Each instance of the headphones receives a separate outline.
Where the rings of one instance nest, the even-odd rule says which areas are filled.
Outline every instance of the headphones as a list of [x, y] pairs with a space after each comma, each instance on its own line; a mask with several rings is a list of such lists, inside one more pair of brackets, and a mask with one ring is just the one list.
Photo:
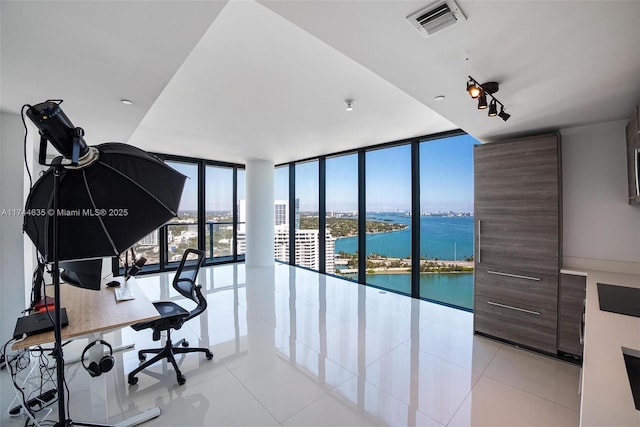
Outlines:
[[[113, 368], [115, 361], [112, 355], [113, 353], [111, 345], [107, 342], [103, 340], [96, 340], [86, 346], [82, 353], [81, 357], [81, 361], [83, 366], [89, 373], [91, 377], [95, 377], [99, 376], [103, 373], [109, 372]], [[109, 354], [102, 357], [98, 363], [92, 362], [87, 366], [85, 363], [85, 355], [90, 348], [97, 344], [99, 343], [108, 348]]]

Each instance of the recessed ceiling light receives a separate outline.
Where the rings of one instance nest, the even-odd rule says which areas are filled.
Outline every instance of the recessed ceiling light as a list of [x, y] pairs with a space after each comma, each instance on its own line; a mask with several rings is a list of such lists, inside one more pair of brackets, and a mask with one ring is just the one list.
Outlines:
[[133, 103], [134, 102], [128, 99], [121, 99], [121, 103], [125, 105], [132, 105]]
[[434, 101], [439, 102], [444, 100], [445, 98], [445, 96], [443, 95], [439, 95], [434, 97]]
[[348, 111], [352, 111], [353, 107], [353, 103], [356, 102], [352, 99], [347, 99], [345, 100], [346, 106], [346, 110]]

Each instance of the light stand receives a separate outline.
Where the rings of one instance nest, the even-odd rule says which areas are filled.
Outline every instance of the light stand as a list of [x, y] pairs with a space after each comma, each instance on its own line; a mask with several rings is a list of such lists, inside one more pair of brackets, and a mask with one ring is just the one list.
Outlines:
[[[85, 256], [94, 257], [114, 255], [123, 247], [128, 247], [140, 237], [129, 236], [134, 241], [122, 241], [107, 232], [104, 222], [99, 218], [100, 229], [105, 231], [105, 240], [108, 244], [97, 249], [83, 247], [86, 253], [69, 253], [70, 242], [63, 242], [67, 245], [62, 248], [60, 239], [61, 225], [60, 213], [61, 201], [61, 178], [63, 173], [67, 173], [65, 180], [82, 175], [83, 185], [77, 183], [65, 184], [65, 194], [69, 189], [74, 199], [78, 197], [76, 192], [79, 188], [90, 190], [83, 169], [91, 167], [95, 173], [100, 164], [108, 170], [114, 169], [105, 160], [97, 161], [102, 154], [115, 152], [134, 158], [128, 163], [133, 163], [135, 168], [150, 167], [150, 164], [159, 168], [149, 172], [149, 176], [162, 172], [166, 168], [170, 170], [176, 182], [165, 181], [172, 187], [168, 199], [179, 199], [184, 183], [184, 176], [167, 167], [163, 163], [143, 152], [134, 152], [133, 148], [127, 149], [121, 144], [114, 148], [104, 148], [100, 151], [94, 147], [88, 147], [83, 138], [85, 132], [80, 128], [74, 126], [58, 105], [63, 101], [47, 101], [28, 108], [27, 115], [39, 129], [41, 138], [40, 144], [39, 163], [50, 168], [31, 189], [27, 203], [27, 210], [34, 208], [34, 204], [51, 218], [51, 228], [48, 230], [46, 221], [38, 223], [35, 218], [25, 219], [25, 230], [47, 262], [52, 264], [52, 280], [54, 288], [54, 347], [53, 354], [56, 364], [56, 377], [58, 416], [56, 427], [69, 427], [75, 425], [93, 427], [108, 427], [106, 424], [72, 421], [67, 412], [65, 393], [65, 379], [61, 319], [60, 262]], [[155, 207], [156, 211], [164, 210], [147, 226], [155, 228], [175, 216], [175, 208], [169, 203], [160, 203], [160, 207]], [[161, 415], [158, 407], [132, 418], [121, 422], [117, 426], [132, 426]], [[46, 163], [47, 140], [64, 156], [58, 157], [50, 165]], [[48, 172], [52, 172], [52, 190], [45, 184]], [[92, 211], [96, 211], [97, 206], [91, 193], [89, 193]], [[138, 232], [143, 236], [148, 234], [149, 230], [143, 229]], [[155, 200], [164, 200], [164, 195], [156, 195]], [[37, 205], [38, 202], [51, 203], [46, 205]], [[97, 240], [97, 236], [92, 234], [92, 240]], [[152, 195], [151, 189], [145, 193]], [[118, 176], [125, 175], [118, 171]], [[73, 246], [80, 246], [77, 241]], [[68, 199], [68, 193], [63, 196]], [[177, 187], [180, 191], [175, 194]]]
[[62, 322], [61, 317], [61, 303], [60, 282], [59, 259], [58, 253], [59, 249], [59, 218], [58, 214], [59, 204], [59, 196], [60, 178], [62, 171], [62, 164], [54, 164], [54, 171], [53, 202], [53, 216], [52, 220], [53, 236], [53, 252], [52, 250], [53, 263], [52, 280], [54, 288], [54, 348], [53, 353], [56, 364], [56, 376], [58, 416], [58, 423], [56, 423], [56, 427], [62, 426], [66, 427], [75, 425], [93, 427], [107, 427], [110, 425], [93, 423], [73, 421], [69, 419], [66, 411], [65, 396], [65, 387], [64, 358], [62, 346], [61, 326]]

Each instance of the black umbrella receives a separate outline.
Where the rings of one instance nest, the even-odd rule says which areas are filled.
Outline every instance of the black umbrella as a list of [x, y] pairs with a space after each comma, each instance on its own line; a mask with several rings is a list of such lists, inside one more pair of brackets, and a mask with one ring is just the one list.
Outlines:
[[[77, 168], [70, 166], [57, 167], [61, 170], [58, 204], [58, 257], [60, 261], [119, 255], [145, 236], [177, 215], [177, 211], [186, 177], [170, 167], [157, 157], [132, 146], [120, 143], [106, 143], [92, 147], [97, 150], [97, 160], [88, 166]], [[48, 263], [53, 261], [53, 216], [54, 212], [53, 199], [54, 175], [56, 166], [51, 166], [34, 185], [27, 200], [25, 210], [24, 230]], [[63, 157], [54, 159], [54, 165], [63, 162]]]

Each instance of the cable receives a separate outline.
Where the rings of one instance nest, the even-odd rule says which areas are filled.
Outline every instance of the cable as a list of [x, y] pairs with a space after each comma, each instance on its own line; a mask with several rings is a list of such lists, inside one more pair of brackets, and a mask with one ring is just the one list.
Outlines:
[[29, 167], [27, 157], [27, 138], [28, 130], [25, 119], [25, 112], [26, 107], [31, 108], [32, 105], [26, 104], [21, 107], [21, 117], [24, 129], [25, 129], [24, 142], [23, 146], [24, 162], [25, 166], [29, 179], [30, 184], [29, 188], [32, 188], [33, 184], [32, 177]]
[[5, 355], [5, 359], [10, 375], [15, 390], [19, 392], [21, 396], [21, 400], [23, 408], [29, 413], [31, 417], [35, 419], [35, 415], [34, 414], [26, 403], [26, 399], [23, 388], [18, 385], [16, 380], [16, 376], [18, 372], [14, 372], [12, 362], [20, 357], [19, 355], [11, 361], [6, 355], [6, 349], [9, 344], [15, 340], [12, 338], [6, 342], [3, 346], [2, 350], [2, 354]]

